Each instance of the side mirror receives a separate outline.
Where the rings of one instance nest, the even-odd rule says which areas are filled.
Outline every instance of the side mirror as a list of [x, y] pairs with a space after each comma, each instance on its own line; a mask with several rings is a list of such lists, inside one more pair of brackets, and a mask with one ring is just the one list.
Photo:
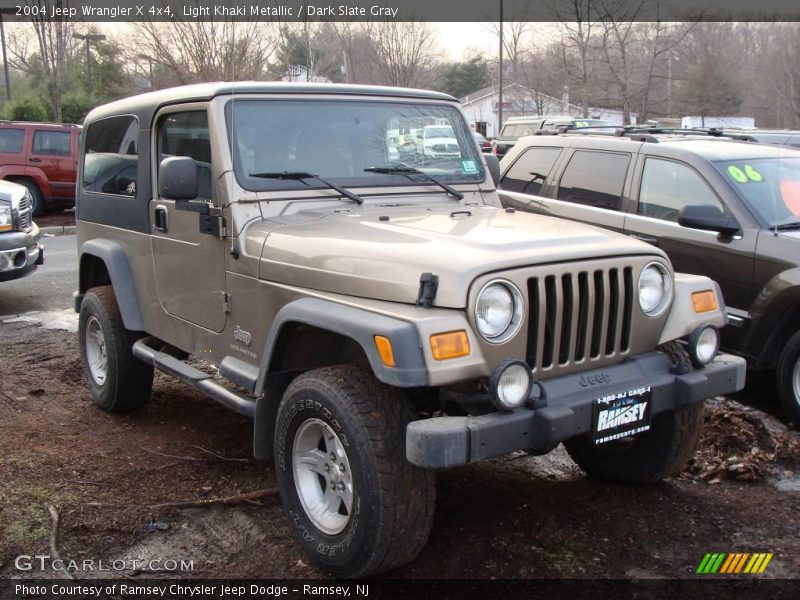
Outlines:
[[486, 162], [487, 167], [495, 187], [498, 187], [500, 182], [500, 168], [499, 161], [496, 155], [492, 153], [484, 153], [484, 158]]
[[158, 190], [160, 198], [175, 200], [190, 200], [198, 197], [199, 187], [199, 179], [197, 166], [193, 158], [178, 156], [163, 159], [159, 168]]
[[678, 217], [678, 223], [684, 227], [714, 231], [724, 235], [733, 235], [739, 232], [741, 228], [737, 220], [731, 216], [725, 215], [719, 207], [707, 204], [699, 204], [695, 205], [685, 205], [680, 209]]

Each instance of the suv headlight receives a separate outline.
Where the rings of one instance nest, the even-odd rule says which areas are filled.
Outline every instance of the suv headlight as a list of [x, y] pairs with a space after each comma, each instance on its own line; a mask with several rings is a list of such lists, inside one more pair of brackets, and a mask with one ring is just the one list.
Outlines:
[[486, 284], [478, 294], [475, 307], [475, 319], [480, 334], [488, 341], [492, 343], [502, 343], [514, 336], [521, 325], [523, 314], [523, 301], [521, 293], [512, 283], [502, 280], [495, 280]]
[[662, 314], [672, 299], [673, 288], [672, 279], [666, 268], [660, 263], [654, 262], [647, 265], [641, 272], [638, 283], [639, 304], [643, 312], [650, 317], [655, 317]]
[[13, 223], [12, 210], [10, 205], [0, 204], [0, 231], [8, 231], [13, 229]]

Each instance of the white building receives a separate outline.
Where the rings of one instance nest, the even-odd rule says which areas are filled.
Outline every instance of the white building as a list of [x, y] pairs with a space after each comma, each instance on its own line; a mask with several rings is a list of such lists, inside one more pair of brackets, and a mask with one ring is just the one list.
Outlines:
[[[581, 108], [569, 102], [568, 93], [559, 99], [545, 94], [536, 92], [516, 83], [510, 83], [503, 86], [503, 120], [515, 116], [554, 115], [563, 115], [568, 114], [575, 117], [583, 117]], [[472, 93], [460, 99], [460, 103], [470, 125], [473, 129], [489, 137], [498, 136], [498, 123], [499, 93], [494, 85]], [[590, 107], [588, 117], [607, 120], [614, 125], [623, 125], [623, 114], [621, 110], [596, 107]], [[638, 114], [631, 112], [631, 122], [636, 123]]]

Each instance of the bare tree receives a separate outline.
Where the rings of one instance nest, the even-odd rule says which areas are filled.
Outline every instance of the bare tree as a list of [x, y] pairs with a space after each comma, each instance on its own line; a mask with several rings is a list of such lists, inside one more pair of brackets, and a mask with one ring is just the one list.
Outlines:
[[434, 35], [429, 23], [410, 22], [393, 22], [377, 23], [370, 29], [370, 39], [377, 63], [387, 84], [395, 86], [422, 86], [425, 82], [425, 76], [435, 61]]
[[204, 81], [253, 79], [262, 78], [275, 48], [274, 37], [274, 27], [260, 22], [206, 21], [190, 20], [184, 21], [177, 20], [169, 22], [141, 22], [134, 25], [135, 34], [127, 42], [128, 52], [131, 57], [146, 55], [153, 59], [169, 76], [175, 83], [184, 84]]
[[556, 3], [553, 10], [559, 22], [560, 38], [560, 47], [562, 58], [562, 65], [566, 73], [578, 86], [582, 115], [585, 118], [589, 116], [589, 87], [593, 72], [592, 45], [594, 41], [594, 33], [598, 30], [596, 0], [564, 0]]
[[[50, 20], [49, 15], [52, 8], [66, 9], [69, 5], [69, 0], [25, 0], [26, 5], [37, 8], [31, 12], [31, 25], [38, 49], [42, 75], [47, 89], [47, 97], [54, 120], [61, 123], [62, 118], [61, 101], [67, 54], [73, 45], [72, 34], [75, 30], [75, 24], [67, 21], [61, 15]], [[20, 36], [20, 31], [24, 32], [27, 28], [15, 31], [14, 38], [10, 39], [10, 51], [16, 62], [16, 67], [29, 71], [34, 67], [34, 59], [26, 40]]]

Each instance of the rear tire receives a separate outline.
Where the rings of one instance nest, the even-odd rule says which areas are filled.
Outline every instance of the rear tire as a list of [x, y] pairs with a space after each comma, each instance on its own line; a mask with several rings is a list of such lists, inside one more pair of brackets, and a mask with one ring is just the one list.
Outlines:
[[282, 499], [297, 539], [317, 564], [340, 577], [361, 577], [392, 570], [414, 560], [427, 541], [434, 514], [435, 486], [433, 473], [411, 465], [405, 457], [405, 427], [415, 417], [408, 402], [398, 389], [380, 384], [368, 370], [348, 365], [311, 370], [295, 379], [286, 390], [278, 410], [275, 440], [276, 471]]
[[639, 484], [651, 484], [678, 473], [694, 454], [703, 424], [704, 404], [700, 402], [677, 410], [657, 414], [653, 420], [651, 429], [628, 440], [597, 445], [587, 436], [573, 438], [564, 442], [567, 451], [578, 466], [592, 478], [605, 481]]
[[84, 373], [93, 401], [100, 409], [110, 412], [126, 412], [141, 408], [150, 397], [154, 374], [153, 367], [136, 358], [132, 352], [132, 345], [142, 334], [129, 331], [125, 327], [111, 286], [102, 286], [90, 289], [84, 296], [81, 306], [79, 321], [79, 342]]
[[791, 420], [796, 424], [800, 426], [800, 332], [796, 332], [788, 341], [781, 352], [776, 373], [776, 383], [781, 404]]

